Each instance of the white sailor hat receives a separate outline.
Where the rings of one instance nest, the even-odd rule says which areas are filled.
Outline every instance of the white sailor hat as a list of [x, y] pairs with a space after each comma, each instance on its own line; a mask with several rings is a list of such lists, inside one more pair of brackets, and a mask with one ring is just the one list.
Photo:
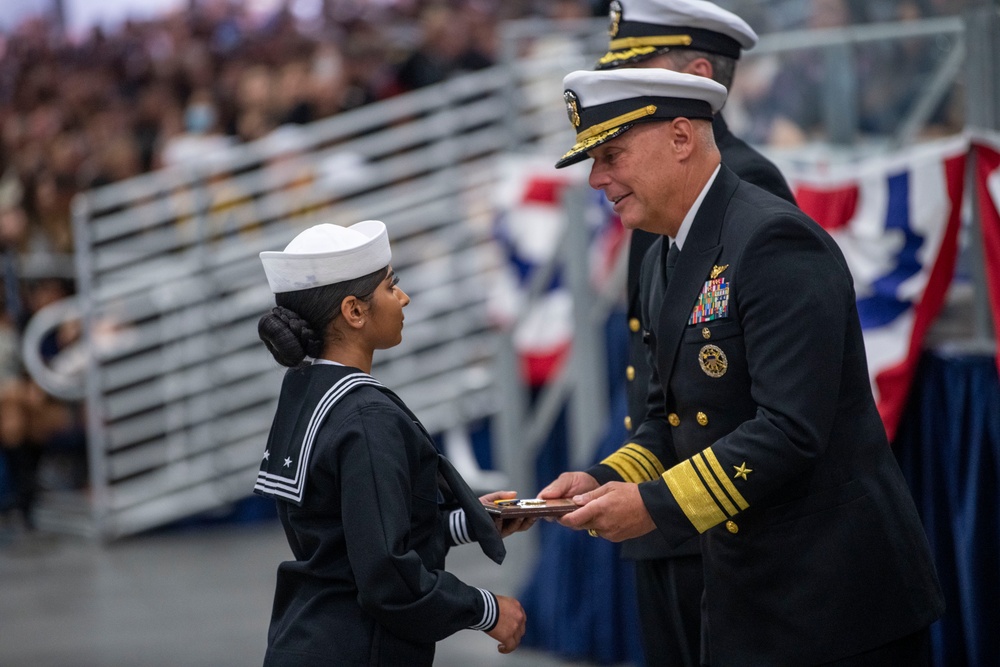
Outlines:
[[329, 223], [316, 225], [300, 233], [281, 251], [261, 251], [260, 256], [269, 285], [273, 293], [280, 293], [308, 289], [358, 278], [390, 265], [391, 254], [385, 223], [375, 220], [366, 220], [347, 227]]
[[704, 0], [613, 0], [610, 6], [609, 44], [607, 53], [598, 60], [595, 69], [608, 69], [631, 65], [669, 49], [694, 49], [738, 59], [742, 50], [750, 49], [757, 43], [758, 37], [752, 28], [738, 16]]
[[623, 133], [639, 122], [665, 121], [680, 117], [711, 120], [727, 99], [727, 90], [723, 85], [704, 77], [661, 69], [620, 69], [603, 71], [576, 71], [566, 75], [563, 81], [565, 104], [570, 121], [576, 130], [576, 144], [555, 164], [557, 169], [585, 160], [588, 151]]

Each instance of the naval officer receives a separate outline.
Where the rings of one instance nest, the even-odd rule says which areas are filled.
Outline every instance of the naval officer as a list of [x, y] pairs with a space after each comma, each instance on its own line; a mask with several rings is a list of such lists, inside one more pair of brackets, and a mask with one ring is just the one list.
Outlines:
[[[741, 17], [703, 0], [615, 0], [610, 4], [608, 50], [598, 61], [594, 69], [659, 68], [707, 77], [731, 89], [740, 54], [756, 45], [759, 37]], [[635, 561], [636, 592], [646, 664], [661, 667], [692, 667], [698, 664], [702, 565], [698, 540], [693, 538], [672, 549], [656, 531], [621, 544], [621, 556]], [[635, 228], [630, 237], [627, 278], [628, 365], [626, 369], [627, 406], [625, 428], [633, 434], [643, 416], [650, 371], [642, 339], [643, 321], [639, 298], [639, 275], [643, 257], [658, 235]], [[778, 167], [731, 132], [721, 111], [715, 113], [711, 125], [722, 163], [741, 178], [793, 203], [794, 198]]]
[[591, 158], [590, 184], [610, 200], [624, 227], [660, 235], [644, 260], [640, 282], [648, 357], [652, 370], [644, 419], [626, 445], [586, 472], [566, 472], [539, 493], [541, 497], [571, 497], [583, 507], [559, 519], [563, 525], [618, 542], [657, 530], [672, 547], [699, 535], [704, 571], [700, 662], [705, 665], [929, 665], [929, 625], [943, 613], [943, 599], [920, 521], [886, 437], [871, 391], [851, 274], [834, 240], [792, 204], [738, 178], [720, 159], [710, 123], [727, 96], [725, 87], [703, 77], [656, 69], [627, 69], [602, 72], [573, 71], [563, 79], [567, 112], [576, 133], [576, 143], [556, 164], [561, 167]]

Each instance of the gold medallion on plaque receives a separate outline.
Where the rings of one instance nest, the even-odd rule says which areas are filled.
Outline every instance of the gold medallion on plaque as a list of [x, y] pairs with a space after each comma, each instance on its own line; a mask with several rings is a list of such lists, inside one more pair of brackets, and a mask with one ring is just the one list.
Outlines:
[[578, 96], [571, 90], [566, 90], [564, 93], [564, 99], [569, 120], [576, 129], [580, 126], [581, 120], [578, 107]]
[[621, 3], [617, 0], [613, 0], [610, 4], [609, 13], [609, 36], [612, 38], [616, 37], [618, 33], [623, 11]]
[[699, 364], [702, 370], [709, 376], [715, 378], [720, 378], [725, 374], [728, 368], [728, 361], [725, 354], [722, 349], [715, 345], [710, 344], [702, 347], [699, 353], [698, 358]]

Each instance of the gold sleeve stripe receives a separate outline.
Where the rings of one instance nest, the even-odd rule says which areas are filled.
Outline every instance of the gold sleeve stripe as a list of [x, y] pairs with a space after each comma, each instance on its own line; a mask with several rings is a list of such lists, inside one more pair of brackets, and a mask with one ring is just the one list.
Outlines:
[[652, 470], [645, 459], [631, 450], [627, 445], [619, 451], [622, 457], [628, 460], [636, 470], [637, 474], [642, 479], [634, 481], [648, 481], [657, 477], [657, 474]]
[[739, 512], [726, 495], [710, 471], [702, 455], [697, 455], [693, 457], [694, 463], [709, 490], [715, 498], [717, 503], [720, 505], [728, 516], [733, 516]]
[[649, 476], [649, 479], [654, 479], [660, 476], [666, 470], [658, 458], [649, 450], [635, 443], [628, 443], [623, 449], [629, 453], [632, 457], [637, 459], [643, 466]]
[[726, 516], [699, 476], [690, 460], [686, 460], [674, 466], [663, 474], [663, 478], [677, 503], [700, 534], [725, 520]]
[[614, 458], [614, 455], [611, 455], [600, 462], [601, 465], [605, 465], [611, 467], [624, 481], [626, 478], [626, 474], [622, 467], [618, 464]]
[[663, 467], [656, 456], [646, 449], [634, 443], [629, 443], [605, 459], [601, 463], [613, 468], [626, 482], [638, 483], [655, 479], [662, 473]]
[[747, 509], [749, 505], [742, 495], [737, 489], [730, 478], [726, 473], [710, 447], [705, 449], [702, 453], [714, 472], [715, 476], [727, 493], [734, 501], [741, 511]]

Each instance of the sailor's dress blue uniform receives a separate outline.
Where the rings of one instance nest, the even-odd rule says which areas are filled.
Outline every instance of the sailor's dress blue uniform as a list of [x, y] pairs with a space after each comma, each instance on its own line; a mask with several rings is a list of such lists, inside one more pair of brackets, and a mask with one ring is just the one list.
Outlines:
[[462, 511], [444, 503], [438, 472], [438, 454], [429, 436], [397, 397], [358, 369], [326, 364], [316, 364], [287, 371], [255, 491], [277, 499], [278, 513], [294, 558], [279, 565], [265, 661], [266, 667], [329, 665], [431, 665], [436, 641], [465, 628], [490, 630], [497, 622], [497, 602], [493, 593], [467, 585], [443, 568], [450, 545], [471, 540]]

